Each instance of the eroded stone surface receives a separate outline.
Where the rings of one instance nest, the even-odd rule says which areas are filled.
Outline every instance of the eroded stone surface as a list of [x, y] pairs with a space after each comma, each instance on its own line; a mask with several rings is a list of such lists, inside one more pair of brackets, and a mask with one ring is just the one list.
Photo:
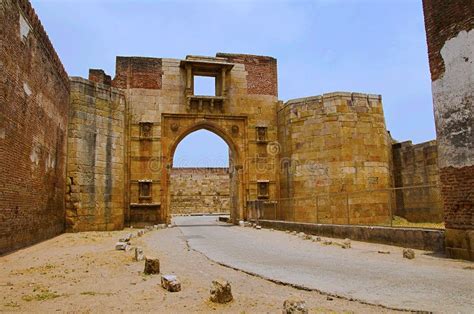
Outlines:
[[177, 292], [181, 291], [181, 284], [176, 275], [163, 275], [161, 278], [161, 285], [162, 287], [170, 292]]
[[306, 302], [302, 300], [290, 299], [284, 301], [283, 308], [283, 313], [286, 314], [307, 314], [308, 310], [306, 306]]
[[211, 287], [210, 294], [210, 299], [212, 302], [219, 303], [227, 303], [233, 300], [233, 296], [231, 291], [231, 287], [230, 283], [224, 280], [214, 280]]
[[160, 262], [158, 258], [155, 258], [145, 257], [145, 261], [144, 272], [146, 274], [159, 274], [160, 272]]

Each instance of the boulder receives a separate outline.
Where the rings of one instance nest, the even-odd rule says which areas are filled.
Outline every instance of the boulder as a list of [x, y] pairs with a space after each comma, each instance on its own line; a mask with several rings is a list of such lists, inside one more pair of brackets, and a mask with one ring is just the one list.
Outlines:
[[171, 292], [177, 292], [181, 291], [181, 285], [179, 281], [175, 275], [163, 275], [161, 278], [161, 286], [165, 289]]
[[283, 306], [283, 313], [286, 314], [307, 314], [308, 310], [306, 306], [306, 302], [302, 300], [295, 300], [291, 299], [289, 300], [285, 300]]
[[141, 261], [145, 259], [143, 249], [140, 247], [136, 247], [135, 250], [135, 261]]
[[411, 249], [403, 249], [403, 257], [409, 259], [414, 259], [415, 257], [415, 252]]
[[227, 303], [233, 300], [233, 297], [231, 291], [231, 286], [229, 282], [222, 280], [214, 280], [211, 287], [210, 294], [210, 300], [215, 303]]
[[160, 272], [160, 263], [158, 258], [151, 258], [145, 257], [145, 262], [144, 273], [147, 274], [159, 274]]

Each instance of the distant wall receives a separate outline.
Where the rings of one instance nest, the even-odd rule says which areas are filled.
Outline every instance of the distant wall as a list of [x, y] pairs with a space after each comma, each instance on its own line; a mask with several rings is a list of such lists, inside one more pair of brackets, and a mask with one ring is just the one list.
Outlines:
[[389, 205], [390, 193], [386, 189], [391, 186], [389, 137], [385, 125], [382, 106], [381, 96], [363, 94], [338, 92], [320, 96], [289, 100], [278, 113], [278, 130], [280, 162], [280, 193], [281, 197], [280, 208], [286, 209], [279, 212], [277, 219], [309, 222], [351, 224], [361, 224], [383, 223], [389, 221]]
[[170, 208], [172, 214], [210, 213], [229, 213], [230, 209], [229, 205], [230, 199], [229, 191], [230, 185], [229, 168], [173, 168], [171, 171], [170, 182], [171, 180], [170, 191], [171, 203]]
[[398, 143], [392, 145], [393, 161], [394, 196], [396, 200], [394, 214], [403, 217], [412, 222], [443, 222], [443, 210], [440, 189], [437, 146], [436, 141], [431, 141], [414, 145], [410, 141]]
[[2, 0], [0, 4], [0, 162], [0, 254], [53, 237], [64, 231], [64, 206], [66, 142], [69, 85], [68, 77], [40, 21], [27, 0]]
[[68, 231], [105, 230], [114, 230], [123, 228], [124, 222], [124, 198], [126, 193], [124, 189], [125, 147], [125, 98], [122, 92], [107, 85], [73, 77], [71, 81], [71, 91], [70, 116], [68, 140], [67, 187], [66, 196], [66, 225]]

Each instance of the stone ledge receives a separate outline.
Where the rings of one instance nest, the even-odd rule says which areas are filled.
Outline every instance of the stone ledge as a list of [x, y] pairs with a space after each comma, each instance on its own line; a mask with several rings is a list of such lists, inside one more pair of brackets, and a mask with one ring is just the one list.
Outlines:
[[298, 223], [283, 221], [259, 220], [259, 224], [264, 227], [282, 230], [288, 230], [300, 232], [304, 232], [308, 234], [338, 238], [350, 238], [351, 240], [368, 242], [385, 244], [423, 250], [428, 250], [436, 252], [444, 252], [445, 248], [444, 240], [445, 236], [444, 230], [413, 228], [399, 228], [376, 226], [350, 225], [319, 224], [305, 223]]

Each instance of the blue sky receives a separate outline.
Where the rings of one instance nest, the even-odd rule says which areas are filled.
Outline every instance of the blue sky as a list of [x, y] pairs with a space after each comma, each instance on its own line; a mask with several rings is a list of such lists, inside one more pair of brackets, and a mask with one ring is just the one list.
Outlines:
[[[289, 1], [251, 0], [227, 1], [195, 1], [61, 0], [31, 0], [69, 75], [87, 77], [89, 68], [101, 68], [114, 76], [116, 55], [129, 55], [180, 58], [193, 54], [214, 56], [216, 52], [232, 52], [268, 55], [278, 58], [279, 98], [284, 100], [336, 91], [349, 91], [382, 94], [387, 127], [397, 140], [412, 140], [416, 143], [435, 139], [430, 79], [421, 0], [337, 0]], [[177, 155], [182, 149], [187, 157], [185, 164], [192, 166], [210, 166], [202, 160], [214, 160], [216, 155], [227, 155], [224, 142], [211, 134], [201, 132], [178, 146]], [[200, 156], [204, 146], [208, 156]]]

